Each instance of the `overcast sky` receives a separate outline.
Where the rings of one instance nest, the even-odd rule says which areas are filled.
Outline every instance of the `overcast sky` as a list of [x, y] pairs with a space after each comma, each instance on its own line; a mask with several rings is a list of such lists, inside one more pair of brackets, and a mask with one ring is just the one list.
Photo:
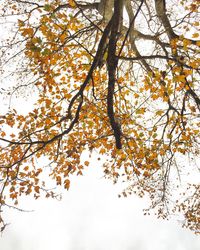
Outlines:
[[200, 250], [200, 237], [196, 236], [188, 230], [182, 229], [178, 223], [174, 221], [167, 222], [167, 221], [158, 220], [152, 216], [143, 216], [142, 210], [145, 206], [144, 200], [131, 196], [127, 198], [118, 198], [118, 194], [121, 188], [120, 185], [114, 185], [109, 181], [102, 178], [102, 173], [93, 158], [93, 164], [83, 177], [74, 178], [70, 191], [66, 191], [62, 201], [44, 200], [34, 201], [29, 198], [23, 199], [21, 206], [25, 209], [34, 209], [34, 212], [26, 213], [17, 212], [9, 209], [4, 215], [7, 221], [12, 223], [7, 227], [0, 240], [0, 250], [101, 250], [167, 250], [171, 249], [176, 250]]
[[[0, 250], [172, 250], [200, 250], [200, 237], [198, 237], [188, 230], [184, 229], [175, 221], [166, 221], [158, 220], [152, 216], [143, 216], [142, 208], [145, 208], [145, 201], [133, 196], [126, 198], [118, 198], [118, 194], [122, 188], [120, 185], [114, 185], [109, 181], [102, 178], [102, 172], [95, 159], [87, 171], [85, 171], [85, 176], [73, 178], [71, 189], [63, 195], [63, 201], [59, 201], [43, 199], [35, 201], [29, 197], [23, 199], [20, 205], [23, 209], [34, 209], [34, 212], [24, 213], [9, 209], [3, 214], [6, 221], [11, 223], [6, 229], [0, 239]], [[18, 105], [18, 109], [26, 113], [31, 104], [27, 105]], [[20, 99], [16, 100], [13, 98], [11, 104], [14, 106], [21, 103]], [[5, 113], [6, 108], [1, 105], [0, 110], [1, 114]]]
[[[113, 185], [109, 180], [105, 180], [102, 175], [101, 163], [96, 160], [98, 156], [92, 159], [92, 163], [84, 174], [84, 176], [74, 177], [69, 191], [64, 191], [62, 202], [44, 199], [36, 201], [28, 197], [22, 199], [20, 206], [24, 209], [34, 210], [34, 212], [24, 213], [9, 209], [4, 213], [4, 217], [7, 222], [11, 223], [6, 229], [0, 239], [0, 250], [167, 250], [171, 249], [176, 250], [200, 250], [200, 237], [198, 237], [188, 230], [184, 229], [175, 221], [170, 222], [159, 220], [152, 216], [143, 216], [142, 208], [146, 208], [145, 201], [134, 196], [126, 198], [118, 198], [118, 194], [122, 191], [122, 186], [118, 185]], [[19, 99], [12, 98], [12, 106], [22, 113], [27, 113], [34, 102], [34, 96], [28, 99], [26, 104], [23, 99]], [[7, 111], [7, 105], [3, 107], [1, 99], [0, 113], [3, 114]], [[9, 100], [3, 100], [7, 104]]]

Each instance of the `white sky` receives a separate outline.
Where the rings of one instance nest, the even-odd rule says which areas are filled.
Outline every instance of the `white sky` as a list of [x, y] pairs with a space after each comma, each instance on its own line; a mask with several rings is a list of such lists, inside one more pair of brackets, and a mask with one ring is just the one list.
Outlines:
[[[83, 177], [77, 177], [73, 178], [71, 189], [65, 192], [61, 201], [43, 199], [35, 201], [29, 197], [23, 199], [19, 205], [24, 209], [34, 209], [34, 212], [26, 213], [22, 213], [8, 208], [4, 214], [5, 221], [12, 223], [6, 229], [0, 239], [0, 250], [172, 250], [200, 250], [200, 237], [198, 237], [188, 230], [182, 229], [175, 220], [170, 222], [159, 220], [152, 216], [143, 216], [142, 208], [145, 208], [145, 201], [133, 196], [126, 198], [118, 198], [118, 194], [123, 188], [119, 185], [114, 185], [110, 182], [102, 177], [102, 170], [94, 158], [91, 164]], [[28, 111], [28, 105], [19, 105], [19, 110]], [[0, 106], [0, 113], [2, 113], [5, 107]], [[13, 100], [17, 103], [20, 104], [21, 100]]]
[[84, 176], [73, 179], [72, 186], [70, 190], [64, 194], [63, 201], [59, 201], [43, 199], [39, 201], [33, 201], [30, 197], [22, 200], [21, 207], [25, 209], [34, 209], [34, 212], [27, 213], [23, 213], [8, 209], [4, 215], [7, 221], [12, 223], [7, 227], [0, 240], [0, 249], [3, 250], [71, 250], [167, 250], [171, 249], [176, 250], [200, 250], [200, 237], [196, 236], [188, 230], [181, 228], [178, 222], [158, 220], [152, 216], [143, 216], [142, 210], [145, 206], [144, 200], [131, 196], [127, 198], [118, 198], [117, 195], [121, 189], [120, 185], [113, 185], [110, 181], [103, 179], [101, 170], [93, 158], [93, 165], [86, 171]]

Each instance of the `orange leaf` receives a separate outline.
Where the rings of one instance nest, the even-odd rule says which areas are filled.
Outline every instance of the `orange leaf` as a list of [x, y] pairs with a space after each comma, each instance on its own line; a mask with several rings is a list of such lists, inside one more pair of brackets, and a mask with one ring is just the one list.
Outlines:
[[40, 193], [40, 190], [39, 192], [40, 188], [39, 186], [35, 186], [34, 189], [36, 193]]
[[56, 179], [57, 185], [61, 185], [61, 177], [60, 176], [56, 176]]
[[64, 182], [64, 188], [68, 190], [70, 186], [70, 180], [68, 179], [67, 178]]
[[90, 162], [86, 161], [83, 163], [87, 166], [89, 166], [89, 163]]

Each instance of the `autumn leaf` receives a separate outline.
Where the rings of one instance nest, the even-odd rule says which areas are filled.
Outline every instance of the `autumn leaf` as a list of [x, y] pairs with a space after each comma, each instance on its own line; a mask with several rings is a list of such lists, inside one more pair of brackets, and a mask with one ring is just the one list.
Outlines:
[[195, 33], [191, 36], [194, 38], [198, 38], [199, 37], [199, 33]]
[[[34, 189], [35, 192], [39, 194], [40, 192], [40, 187], [39, 186], [35, 186]], [[30, 191], [29, 189], [29, 191], [28, 194]]]
[[89, 163], [90, 162], [86, 161], [83, 163], [87, 166], [89, 166]]
[[70, 187], [70, 180], [66, 179], [64, 182], [64, 188], [68, 190]]

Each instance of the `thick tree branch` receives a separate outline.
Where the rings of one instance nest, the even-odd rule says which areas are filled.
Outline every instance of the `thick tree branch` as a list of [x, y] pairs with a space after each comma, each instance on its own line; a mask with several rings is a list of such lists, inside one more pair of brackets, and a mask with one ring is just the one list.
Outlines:
[[119, 30], [121, 15], [120, 16], [122, 5], [122, 0], [115, 0], [114, 5], [114, 13], [112, 19], [112, 24], [111, 33], [108, 46], [108, 56], [107, 60], [108, 72], [109, 80], [108, 78], [108, 83], [107, 104], [107, 111], [111, 126], [113, 130], [116, 143], [116, 147], [117, 149], [121, 149], [122, 148], [121, 139], [121, 129], [119, 124], [116, 120], [114, 112], [114, 103], [113, 98], [114, 94], [116, 71], [118, 63], [118, 59], [116, 55], [117, 44], [119, 32]]
[[155, 0], [155, 6], [158, 17], [163, 25], [168, 36], [170, 40], [177, 38], [178, 38], [178, 36], [173, 30], [169, 20], [167, 16], [166, 9], [166, 1], [164, 0]]

